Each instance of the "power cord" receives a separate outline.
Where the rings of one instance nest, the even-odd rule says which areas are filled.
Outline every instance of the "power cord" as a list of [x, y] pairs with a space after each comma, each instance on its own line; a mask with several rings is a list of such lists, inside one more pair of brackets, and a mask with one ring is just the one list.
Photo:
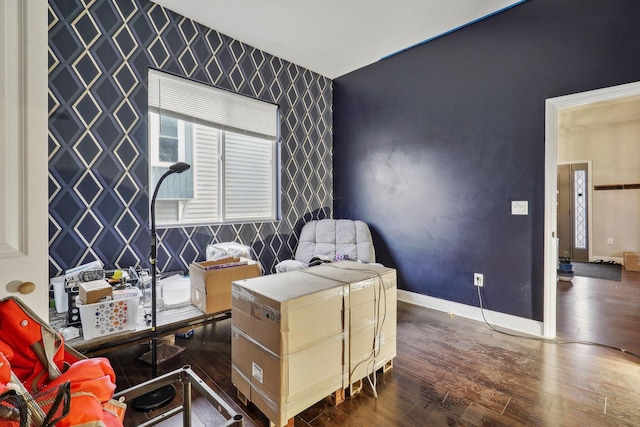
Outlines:
[[477, 289], [479, 301], [482, 317], [486, 325], [492, 330], [498, 333], [513, 337], [537, 341], [554, 344], [579, 344], [596, 346], [620, 351], [627, 354], [640, 358], [640, 354], [632, 352], [616, 346], [596, 342], [577, 340], [562, 340], [542, 338], [510, 333], [505, 331], [501, 331], [488, 322], [485, 316], [482, 300], [481, 289], [479, 285]]

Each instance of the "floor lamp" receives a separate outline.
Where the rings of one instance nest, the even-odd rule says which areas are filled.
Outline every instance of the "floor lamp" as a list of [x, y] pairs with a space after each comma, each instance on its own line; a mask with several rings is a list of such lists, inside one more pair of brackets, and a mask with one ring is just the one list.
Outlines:
[[[152, 378], [157, 378], [157, 343], [156, 320], [157, 315], [156, 310], [156, 284], [157, 268], [156, 264], [157, 250], [156, 220], [155, 215], [155, 204], [159, 188], [166, 177], [175, 173], [182, 173], [190, 168], [189, 164], [183, 162], [179, 162], [172, 165], [160, 178], [156, 186], [152, 197], [150, 206], [151, 220], [151, 255], [150, 259], [151, 265], [151, 311], [152, 324], [151, 329], [152, 333], [151, 346], [152, 362]], [[172, 400], [175, 395], [175, 390], [171, 384], [164, 386], [143, 395], [133, 400], [133, 405], [134, 409], [142, 411], [150, 411], [166, 404]]]

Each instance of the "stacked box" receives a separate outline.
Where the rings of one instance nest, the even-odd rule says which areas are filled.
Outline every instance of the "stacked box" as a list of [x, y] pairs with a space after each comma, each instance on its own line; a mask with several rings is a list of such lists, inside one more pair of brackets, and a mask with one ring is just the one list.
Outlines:
[[231, 310], [231, 285], [234, 280], [245, 279], [260, 276], [260, 266], [253, 260], [230, 257], [214, 261], [194, 262], [189, 266], [191, 301], [192, 304], [205, 313], [209, 314], [222, 312]]
[[113, 289], [111, 285], [105, 279], [91, 281], [78, 283], [78, 294], [82, 304], [92, 304], [100, 301], [103, 299], [112, 299]]
[[318, 266], [305, 270], [308, 273], [335, 280], [349, 289], [345, 294], [345, 322], [347, 326], [348, 358], [345, 367], [345, 388], [349, 387], [391, 362], [396, 355], [397, 295], [397, 278], [395, 270], [383, 266], [347, 261]]
[[625, 270], [630, 271], [640, 271], [640, 253], [630, 252], [623, 252], [624, 260], [624, 266]]
[[290, 418], [344, 387], [343, 368], [345, 358], [344, 309], [343, 305], [344, 287], [332, 280], [297, 271], [283, 274], [264, 276], [246, 280], [235, 281], [232, 286], [232, 381], [242, 395], [257, 406], [271, 422], [279, 426], [285, 425]]

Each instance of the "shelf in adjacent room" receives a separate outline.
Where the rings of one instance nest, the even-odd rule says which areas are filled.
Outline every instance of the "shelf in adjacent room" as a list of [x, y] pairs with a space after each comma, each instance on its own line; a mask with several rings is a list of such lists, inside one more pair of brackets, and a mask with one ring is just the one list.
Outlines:
[[594, 190], [617, 190], [636, 189], [640, 189], [640, 183], [636, 183], [634, 184], [621, 184], [599, 185], [594, 185]]

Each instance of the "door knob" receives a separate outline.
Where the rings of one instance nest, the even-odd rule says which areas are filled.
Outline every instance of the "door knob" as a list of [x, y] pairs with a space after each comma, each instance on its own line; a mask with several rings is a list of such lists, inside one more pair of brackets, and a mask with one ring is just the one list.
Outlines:
[[27, 294], [32, 293], [36, 286], [33, 282], [24, 282], [18, 286], [18, 291], [22, 294]]

